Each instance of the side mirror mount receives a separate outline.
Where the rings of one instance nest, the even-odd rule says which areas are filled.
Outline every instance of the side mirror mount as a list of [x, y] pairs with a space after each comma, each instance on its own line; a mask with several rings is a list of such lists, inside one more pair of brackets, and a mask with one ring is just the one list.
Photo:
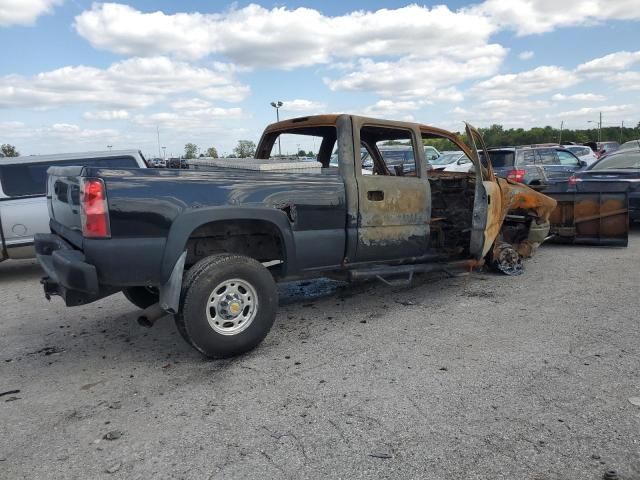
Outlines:
[[585, 167], [587, 166], [587, 162], [583, 160], [579, 160], [579, 162], [578, 163], [580, 167]]

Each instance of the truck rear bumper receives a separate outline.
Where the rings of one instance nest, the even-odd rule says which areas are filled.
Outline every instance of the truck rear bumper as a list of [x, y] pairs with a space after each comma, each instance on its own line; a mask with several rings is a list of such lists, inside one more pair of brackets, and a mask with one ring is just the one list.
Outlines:
[[46, 275], [41, 282], [44, 288], [45, 294], [48, 298], [52, 295], [59, 295], [64, 299], [67, 306], [81, 305], [92, 302], [116, 292], [117, 289], [100, 286], [95, 266], [85, 262], [85, 256], [81, 251], [73, 249], [73, 247], [59, 236], [54, 234], [35, 234], [35, 246], [36, 256]]

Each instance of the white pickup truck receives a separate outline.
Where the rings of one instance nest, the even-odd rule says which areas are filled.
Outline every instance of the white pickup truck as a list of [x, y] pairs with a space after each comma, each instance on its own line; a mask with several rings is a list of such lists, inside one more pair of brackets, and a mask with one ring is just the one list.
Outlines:
[[49, 233], [49, 214], [46, 198], [46, 185], [47, 171], [50, 166], [81, 166], [102, 167], [111, 169], [124, 168], [147, 168], [147, 163], [139, 150], [114, 150], [112, 151], [101, 151], [5, 158], [0, 158], [0, 262], [7, 259], [22, 259], [36, 257], [33, 246], [35, 233]]

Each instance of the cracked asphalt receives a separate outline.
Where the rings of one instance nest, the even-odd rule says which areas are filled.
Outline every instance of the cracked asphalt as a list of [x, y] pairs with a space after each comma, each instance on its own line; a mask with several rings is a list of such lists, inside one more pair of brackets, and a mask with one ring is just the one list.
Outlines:
[[418, 277], [411, 287], [391, 289], [374, 282], [351, 287], [328, 281], [282, 285], [282, 306], [272, 332], [258, 349], [240, 358], [208, 362], [183, 342], [169, 316], [148, 330], [134, 321], [138, 312], [120, 293], [88, 306], [66, 309], [60, 299], [44, 300], [38, 280], [40, 273], [35, 261], [5, 262], [0, 267], [0, 479], [151, 479], [294, 479], [307, 478], [358, 479], [601, 479], [605, 470], [616, 469], [623, 479], [640, 479], [640, 407], [629, 400], [640, 396], [639, 317], [640, 307], [640, 229], [634, 229], [627, 249], [545, 245], [526, 265], [526, 273], [518, 278], [479, 273], [453, 279], [439, 274]]

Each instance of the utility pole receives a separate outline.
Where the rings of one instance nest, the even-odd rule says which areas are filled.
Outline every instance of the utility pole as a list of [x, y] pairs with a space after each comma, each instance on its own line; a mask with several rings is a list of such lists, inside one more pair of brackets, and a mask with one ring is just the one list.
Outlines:
[[558, 144], [562, 145], [562, 137], [564, 121], [563, 119], [561, 122], [559, 138]]
[[601, 142], [602, 140], [601, 134], [602, 126], [602, 113], [601, 111], [599, 115], [599, 119], [598, 128], [599, 128], [598, 133], [598, 141]]
[[623, 137], [624, 121], [621, 121], [620, 133], [620, 137], [619, 142], [621, 145], [623, 142]]

